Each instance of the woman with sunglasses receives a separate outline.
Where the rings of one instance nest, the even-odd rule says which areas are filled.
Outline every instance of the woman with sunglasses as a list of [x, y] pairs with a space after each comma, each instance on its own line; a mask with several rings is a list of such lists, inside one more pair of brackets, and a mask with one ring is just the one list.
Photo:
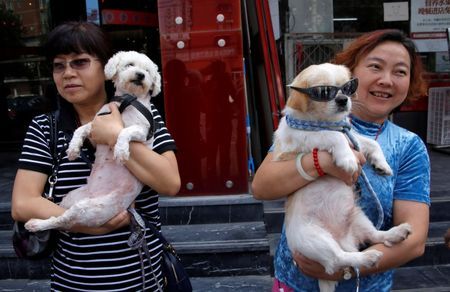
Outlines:
[[[334, 63], [346, 65], [358, 80], [358, 86], [353, 101], [351, 120], [354, 131], [378, 141], [395, 174], [382, 181], [369, 165], [364, 165], [365, 159], [360, 153], [353, 151], [378, 197], [382, 207], [384, 219], [381, 229], [385, 230], [404, 222], [411, 224], [413, 232], [406, 240], [391, 247], [387, 247], [382, 244], [360, 247], [364, 249], [376, 249], [384, 253], [377, 267], [354, 269], [350, 267], [344, 267], [333, 275], [325, 273], [323, 266], [299, 254], [292, 255], [288, 248], [283, 228], [274, 263], [275, 271], [274, 291], [318, 291], [317, 279], [340, 281], [335, 291], [356, 291], [357, 285], [360, 291], [391, 291], [393, 279], [393, 268], [400, 266], [423, 254], [428, 231], [430, 168], [428, 155], [425, 145], [417, 135], [397, 126], [388, 120], [389, 115], [404, 102], [426, 94], [426, 85], [422, 78], [422, 64], [412, 41], [398, 30], [382, 30], [367, 33], [356, 39], [343, 51], [336, 56]], [[256, 199], [271, 200], [286, 197], [319, 176], [318, 171], [340, 178], [349, 185], [355, 183], [360, 192], [359, 204], [375, 225], [378, 218], [376, 204], [365, 183], [358, 178], [358, 174], [346, 173], [334, 164], [329, 153], [319, 151], [318, 158], [320, 168], [316, 169], [312, 153], [304, 153], [297, 169], [295, 159], [290, 161], [273, 161], [270, 150], [256, 173], [252, 184], [253, 194]], [[324, 100], [333, 98], [333, 90], [323, 90], [323, 88], [299, 89], [312, 98]]]
[[[42, 193], [49, 192], [47, 179], [51, 171], [52, 161], [49, 121], [45, 115], [39, 115], [33, 119], [27, 132], [19, 162], [13, 190], [12, 205], [12, 216], [16, 220], [25, 222], [31, 218], [47, 218], [61, 215], [64, 211], [58, 204], [68, 192], [85, 184], [90, 172], [90, 163], [94, 160], [95, 144], [115, 145], [118, 134], [123, 127], [120, 114], [115, 104], [110, 103], [111, 114], [96, 116], [97, 111], [113, 96], [107, 93], [103, 68], [111, 54], [106, 36], [99, 27], [91, 23], [81, 22], [70, 22], [58, 26], [49, 34], [45, 49], [47, 58], [52, 65], [53, 79], [59, 94], [58, 99], [59, 104], [57, 124], [58, 133], [57, 148], [61, 154], [58, 177], [53, 193], [54, 203], [42, 197]], [[99, 228], [75, 226], [68, 230], [59, 230], [57, 244], [53, 254], [51, 280], [51, 291], [91, 291], [95, 290], [118, 291], [136, 291], [142, 289], [145, 278], [145, 288], [155, 291], [157, 286], [157, 281], [163, 286], [163, 280], [159, 257], [162, 251], [162, 245], [148, 228], [147, 237], [148, 248], [154, 260], [150, 262], [146, 259], [141, 261], [139, 251], [130, 247], [127, 243], [130, 233], [130, 217], [125, 210]], [[155, 132], [152, 150], [142, 143], [133, 141], [130, 145], [130, 159], [124, 164], [145, 186], [135, 201], [135, 209], [157, 227], [161, 226], [158, 208], [158, 194], [175, 195], [181, 187], [176, 158], [174, 154], [175, 144], [155, 107], [151, 109], [156, 123], [160, 123], [160, 129]], [[74, 161], [69, 161], [65, 152], [72, 133], [79, 126], [93, 120], [92, 133], [82, 148], [82, 154]], [[145, 269], [144, 277], [141, 263]]]

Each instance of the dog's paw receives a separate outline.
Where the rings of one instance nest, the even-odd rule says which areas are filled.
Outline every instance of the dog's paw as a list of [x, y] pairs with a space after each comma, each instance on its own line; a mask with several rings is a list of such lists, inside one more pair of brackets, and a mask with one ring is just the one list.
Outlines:
[[412, 228], [410, 224], [406, 223], [403, 223], [399, 225], [392, 228], [387, 231], [386, 232], [385, 238], [384, 245], [389, 247], [396, 243], [400, 242], [406, 239], [412, 232]]
[[47, 229], [46, 226], [45, 220], [39, 219], [29, 219], [24, 225], [24, 226], [28, 231], [33, 232], [41, 231]]
[[387, 162], [384, 158], [385, 157], [372, 157], [371, 162], [371, 164], [374, 168], [377, 173], [381, 175], [389, 176], [393, 174], [393, 172], [391, 168]]
[[372, 267], [377, 265], [383, 255], [383, 252], [376, 250], [372, 249], [374, 250], [367, 250], [363, 252], [363, 258], [364, 256], [363, 265], [367, 267]]
[[376, 172], [380, 175], [386, 176], [390, 176], [394, 173], [393, 172], [389, 165], [386, 164], [385, 166], [375, 165], [373, 163], [372, 167], [373, 166]]
[[118, 145], [116, 145], [114, 149], [114, 159], [120, 163], [122, 164], [126, 162], [129, 158], [130, 155], [128, 147], [118, 147]]
[[71, 148], [69, 144], [69, 148], [66, 151], [67, 156], [70, 161], [72, 161], [78, 158], [80, 153], [80, 150], [73, 147]]
[[342, 157], [336, 157], [335, 162], [336, 165], [342, 169], [349, 173], [356, 173], [354, 172], [358, 171], [358, 163], [355, 156], [352, 154], [353, 155]]
[[297, 154], [293, 152], [282, 152], [284, 153], [280, 153], [274, 156], [274, 160], [277, 161], [284, 161], [291, 160], [295, 158]]

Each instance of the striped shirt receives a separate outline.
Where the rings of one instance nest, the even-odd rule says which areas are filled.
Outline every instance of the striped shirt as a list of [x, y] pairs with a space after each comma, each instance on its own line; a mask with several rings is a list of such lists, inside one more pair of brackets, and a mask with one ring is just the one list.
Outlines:
[[[51, 291], [137, 291], [142, 290], [143, 284], [141, 262], [139, 252], [130, 248], [127, 243], [131, 231], [128, 226], [104, 235], [91, 235], [59, 231], [56, 250], [53, 254], [51, 276]], [[74, 161], [68, 161], [65, 151], [71, 135], [76, 127], [76, 121], [73, 109], [67, 106], [62, 106], [60, 112], [58, 123], [58, 138], [57, 149], [61, 156], [58, 172], [58, 179], [53, 192], [55, 203], [60, 203], [65, 194], [81, 186], [85, 185], [90, 173], [89, 163], [80, 158]], [[50, 174], [52, 167], [52, 155], [50, 151], [50, 142], [49, 121], [46, 115], [39, 115], [32, 120], [25, 137], [22, 151], [19, 161], [19, 168]], [[151, 257], [151, 267], [144, 253], [143, 258], [145, 273], [146, 290], [157, 290], [155, 276], [162, 285], [163, 281], [160, 262], [161, 260], [162, 246], [158, 238], [147, 228], [146, 237]], [[161, 225], [158, 207], [158, 194], [146, 185], [135, 200], [135, 208], [141, 215], [145, 217], [159, 229]], [[160, 125], [154, 136], [153, 150], [159, 154], [176, 149], [175, 144], [156, 108], [152, 105], [152, 113], [156, 123]], [[81, 149], [92, 162], [95, 156], [95, 150], [87, 141]], [[48, 184], [44, 191], [48, 192]]]

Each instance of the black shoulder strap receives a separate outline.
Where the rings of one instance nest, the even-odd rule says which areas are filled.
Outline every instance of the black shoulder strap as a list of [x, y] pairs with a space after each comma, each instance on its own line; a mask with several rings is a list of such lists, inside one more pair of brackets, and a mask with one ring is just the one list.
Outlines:
[[58, 153], [57, 149], [58, 137], [57, 120], [59, 113], [59, 111], [54, 111], [56, 112], [51, 112], [47, 114], [49, 121], [50, 142], [49, 147], [50, 145], [50, 151], [52, 155], [53, 161], [53, 166], [57, 165], [58, 159]]
[[44, 196], [48, 199], [53, 201], [53, 193], [54, 187], [57, 181], [57, 174], [60, 162], [60, 154], [57, 149], [58, 139], [58, 135], [57, 120], [59, 115], [59, 111], [54, 111], [56, 112], [51, 112], [47, 114], [49, 121], [49, 127], [50, 139], [49, 143], [50, 151], [52, 155], [52, 172], [48, 178], [49, 188], [49, 192]]
[[[136, 97], [128, 94], [126, 94], [122, 96], [115, 96], [110, 100], [112, 101], [116, 101], [121, 103], [119, 107], [119, 111], [122, 113], [125, 109], [127, 107], [130, 105], [134, 106], [149, 122], [150, 123], [150, 127], [149, 132], [147, 136], [147, 140], [151, 138], [155, 132], [159, 129], [159, 123], [157, 124], [155, 123], [154, 118], [150, 110], [146, 108], [143, 104], [138, 101]], [[156, 128], [158, 125], [158, 129]]]

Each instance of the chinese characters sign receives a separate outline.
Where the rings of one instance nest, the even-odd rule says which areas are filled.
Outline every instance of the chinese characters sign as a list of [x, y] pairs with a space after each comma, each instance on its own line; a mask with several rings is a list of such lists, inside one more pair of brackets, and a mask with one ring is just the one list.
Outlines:
[[413, 0], [411, 3], [411, 37], [416, 39], [416, 44], [421, 52], [428, 52], [447, 51], [446, 30], [450, 25], [450, 0]]
[[450, 27], [450, 0], [415, 0], [411, 2], [411, 33], [413, 34], [417, 32], [445, 32], [446, 28]]

